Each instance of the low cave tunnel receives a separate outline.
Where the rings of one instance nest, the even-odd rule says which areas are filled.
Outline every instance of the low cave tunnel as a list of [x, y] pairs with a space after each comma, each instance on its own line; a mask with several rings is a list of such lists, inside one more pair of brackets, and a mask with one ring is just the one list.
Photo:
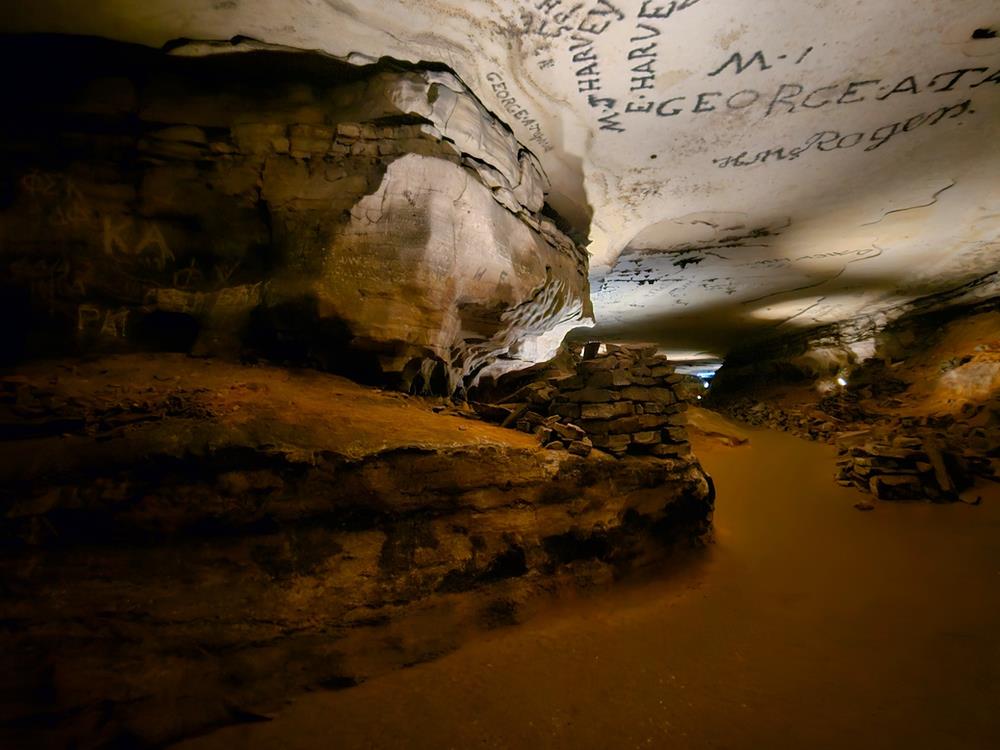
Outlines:
[[8, 71], [0, 153], [0, 655], [0, 746], [7, 748], [969, 748], [1000, 748], [1000, 40], [997, 4], [974, 0], [849, 3], [820, 0], [497, 0], [490, 2], [159, 0], [82, 4], [37, 0], [0, 11], [0, 65]]

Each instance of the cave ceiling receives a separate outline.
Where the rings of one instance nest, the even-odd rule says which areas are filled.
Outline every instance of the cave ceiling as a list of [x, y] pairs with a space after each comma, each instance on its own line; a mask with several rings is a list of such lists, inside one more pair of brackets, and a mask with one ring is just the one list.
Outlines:
[[350, 2], [343, 0], [108, 0], [96, 3], [36, 0], [5, 12], [4, 30], [98, 35], [157, 47], [177, 39], [226, 40], [239, 36], [292, 48], [318, 50], [359, 65], [387, 56], [401, 61], [442, 63], [453, 69], [539, 158], [552, 184], [548, 200], [589, 248], [596, 333], [623, 340], [657, 340], [675, 354], [715, 356], [748, 337], [845, 320], [965, 286], [991, 289], [1000, 263], [1000, 5], [982, 0], [889, 0], [877, 3], [830, 0], [430, 0]]

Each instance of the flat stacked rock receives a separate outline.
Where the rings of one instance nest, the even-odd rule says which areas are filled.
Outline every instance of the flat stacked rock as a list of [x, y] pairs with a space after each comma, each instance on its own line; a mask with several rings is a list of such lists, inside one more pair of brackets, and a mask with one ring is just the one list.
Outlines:
[[862, 433], [854, 436], [843, 436], [839, 452], [837, 482], [845, 486], [853, 486], [881, 500], [927, 500], [946, 502], [958, 500], [960, 492], [972, 486], [974, 474], [986, 476], [992, 473], [989, 463], [972, 453], [958, 450], [943, 443], [941, 435], [923, 434], [891, 438], [865, 437]]
[[656, 353], [656, 346], [627, 346], [605, 345], [605, 354], [599, 354], [590, 346], [573, 370], [525, 385], [500, 405], [475, 405], [480, 415], [537, 435], [546, 447], [586, 455], [595, 447], [614, 455], [641, 454], [663, 457], [676, 457], [691, 454], [684, 420], [688, 404], [676, 392], [685, 378], [677, 374], [667, 358]]
[[582, 429], [596, 447], [616, 455], [631, 453], [648, 454], [663, 457], [685, 455], [690, 452], [684, 419], [687, 403], [678, 397], [675, 387], [684, 379], [675, 373], [667, 358], [656, 353], [656, 347], [636, 347], [607, 345], [605, 354], [583, 359], [578, 365], [576, 375], [556, 382], [558, 390], [551, 405], [552, 412]]
[[741, 397], [710, 405], [722, 413], [737, 421], [754, 426], [761, 426], [789, 432], [803, 438], [825, 442], [833, 442], [839, 432], [854, 429], [854, 424], [823, 410], [819, 406], [806, 409], [794, 408], [783, 408], [779, 406], [747, 397]]

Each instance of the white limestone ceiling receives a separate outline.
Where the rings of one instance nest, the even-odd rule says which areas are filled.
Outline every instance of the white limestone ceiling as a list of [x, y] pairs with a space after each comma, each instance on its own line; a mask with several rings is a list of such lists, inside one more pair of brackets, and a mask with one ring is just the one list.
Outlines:
[[453, 68], [538, 156], [553, 185], [548, 201], [591, 239], [593, 296], [599, 332], [625, 339], [659, 340], [673, 350], [719, 354], [749, 334], [831, 322], [949, 289], [1000, 269], [1000, 5], [993, 0], [614, 0], [165, 0], [81, 2], [36, 0], [5, 11], [5, 30], [95, 34], [157, 46], [180, 37], [218, 40], [243, 35], [274, 44], [319, 50], [360, 63], [385, 55], [408, 61], [440, 61]]

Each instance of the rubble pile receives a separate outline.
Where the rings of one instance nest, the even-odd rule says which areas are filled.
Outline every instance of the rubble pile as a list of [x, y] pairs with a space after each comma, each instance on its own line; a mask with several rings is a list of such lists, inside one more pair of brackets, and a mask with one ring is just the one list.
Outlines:
[[552, 374], [524, 386], [499, 405], [474, 404], [481, 416], [538, 436], [543, 445], [554, 450], [565, 450], [585, 456], [595, 447], [614, 455], [641, 454], [663, 457], [679, 457], [691, 454], [684, 420], [688, 404], [677, 392], [685, 377], [677, 374], [667, 358], [656, 353], [656, 346], [618, 346], [608, 344], [604, 354], [598, 354], [594, 347], [588, 348], [583, 359], [573, 364], [573, 370]]
[[859, 402], [867, 394], [846, 390], [825, 397], [814, 406], [784, 408], [747, 397], [726, 400], [717, 407], [730, 417], [747, 424], [786, 431], [803, 438], [836, 444], [839, 452], [836, 480], [842, 485], [855, 487], [881, 500], [928, 500], [942, 502], [959, 500], [959, 493], [971, 487], [976, 476], [1000, 482], [1000, 403], [996, 399], [980, 404], [969, 403], [957, 414], [908, 416], [867, 410]]
[[881, 500], [930, 500], [940, 502], [957, 501], [960, 492], [972, 486], [974, 476], [993, 477], [994, 470], [989, 459], [968, 449], [964, 450], [946, 442], [946, 436], [940, 433], [927, 433], [912, 435], [876, 436], [863, 432], [844, 435], [839, 441], [837, 481], [844, 486], [853, 486]]
[[787, 409], [747, 397], [735, 398], [717, 406], [722, 413], [737, 421], [754, 426], [762, 426], [789, 432], [799, 437], [826, 442], [833, 442], [837, 434], [843, 431], [853, 429], [851, 424], [816, 407]]

